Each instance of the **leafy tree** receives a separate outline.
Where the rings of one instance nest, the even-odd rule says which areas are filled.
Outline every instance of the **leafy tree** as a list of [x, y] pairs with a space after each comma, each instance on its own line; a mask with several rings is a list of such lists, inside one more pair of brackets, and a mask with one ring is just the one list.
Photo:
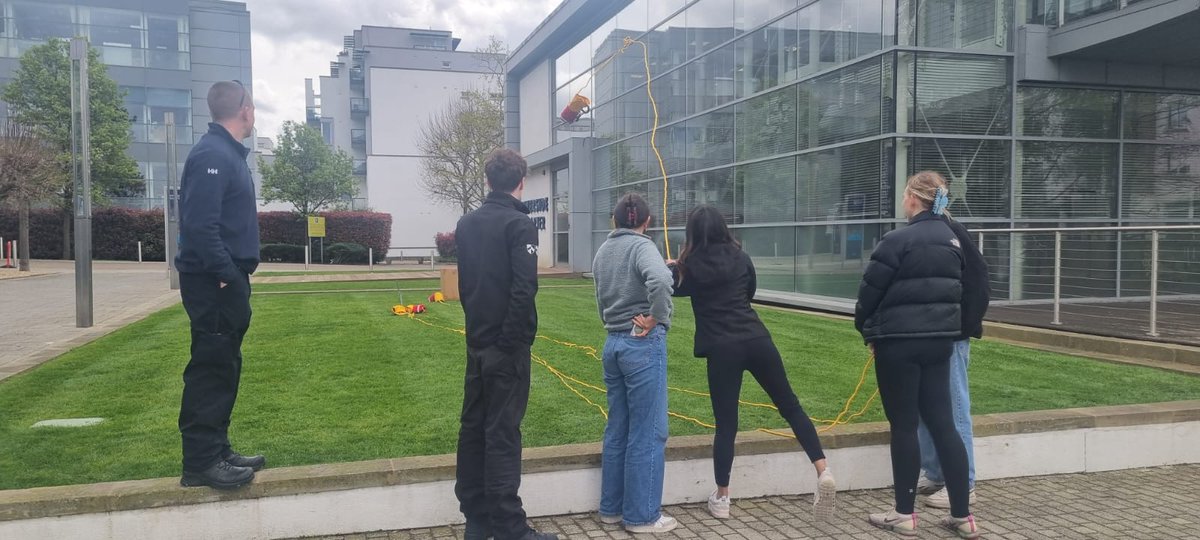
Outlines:
[[[45, 44], [31, 48], [22, 55], [19, 67], [12, 81], [5, 86], [1, 97], [9, 106], [10, 116], [16, 123], [29, 128], [56, 152], [56, 160], [63, 174], [57, 176], [58, 205], [63, 211], [63, 259], [69, 259], [71, 254], [71, 231], [74, 193], [70, 172], [71, 133], [70, 48], [69, 41], [55, 39]], [[135, 161], [126, 153], [131, 141], [130, 118], [123, 105], [124, 95], [109, 76], [97, 50], [89, 47], [90, 131], [92, 196], [99, 200], [137, 190], [143, 183]]]
[[19, 271], [29, 271], [30, 248], [29, 241], [29, 213], [32, 205], [50, 198], [61, 185], [64, 174], [57, 160], [55, 149], [38, 135], [34, 130], [10, 121], [0, 131], [0, 197], [18, 207], [19, 227]]
[[259, 157], [259, 165], [263, 177], [262, 194], [266, 202], [286, 202], [292, 204], [298, 214], [307, 216], [352, 197], [357, 193], [356, 181], [353, 176], [353, 162], [350, 156], [340, 149], [334, 149], [327, 145], [320, 131], [306, 125], [290, 121], [284, 123], [282, 132], [278, 137], [273, 165]]

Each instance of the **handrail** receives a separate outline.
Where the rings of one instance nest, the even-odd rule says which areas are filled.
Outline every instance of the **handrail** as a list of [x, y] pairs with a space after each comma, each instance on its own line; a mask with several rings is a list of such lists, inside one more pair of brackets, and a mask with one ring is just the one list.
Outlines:
[[1067, 232], [1106, 232], [1110, 231], [1117, 232], [1133, 231], [1178, 230], [1195, 230], [1200, 231], [1200, 225], [1165, 225], [1161, 226], [1122, 226], [1100, 227], [1073, 227], [1051, 228], [1018, 228], [996, 229], [969, 229], [972, 234], [1009, 233], [1044, 233]]

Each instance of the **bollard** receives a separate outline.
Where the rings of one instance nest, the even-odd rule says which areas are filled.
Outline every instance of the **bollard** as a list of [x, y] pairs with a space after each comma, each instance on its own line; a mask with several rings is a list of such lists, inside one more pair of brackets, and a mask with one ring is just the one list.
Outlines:
[[1061, 268], [1062, 246], [1062, 232], [1058, 230], [1055, 234], [1053, 288], [1053, 314], [1051, 324], [1057, 326], [1062, 325], [1060, 313], [1061, 313]]
[[369, 268], [369, 272], [373, 272], [373, 248], [369, 248], [368, 251], [369, 251], [368, 264]]
[[1149, 330], [1148, 335], [1152, 337], [1158, 337], [1159, 334], [1157, 329], [1158, 313], [1157, 299], [1158, 295], [1159, 253], [1160, 231], [1154, 230], [1152, 234], [1150, 285]]
[[140, 265], [143, 261], [143, 244], [140, 240], [138, 243], [138, 261]]
[[304, 259], [305, 271], [309, 270], [310, 259], [311, 255], [311, 245], [305, 245], [305, 254]]

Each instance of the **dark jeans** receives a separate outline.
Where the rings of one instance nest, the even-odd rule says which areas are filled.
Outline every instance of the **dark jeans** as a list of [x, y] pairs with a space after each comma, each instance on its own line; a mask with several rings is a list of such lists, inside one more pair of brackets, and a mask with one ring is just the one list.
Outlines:
[[940, 460], [951, 502], [951, 515], [959, 518], [969, 515], [968, 469], [966, 449], [955, 427], [950, 397], [949, 364], [953, 341], [948, 339], [889, 339], [875, 342], [876, 372], [881, 399], [891, 428], [891, 452], [897, 513], [908, 514], [913, 512], [921, 458], [917, 432], [921, 420], [928, 428]]
[[518, 492], [521, 479], [521, 424], [528, 403], [530, 383], [530, 351], [528, 347], [509, 353], [494, 347], [478, 349], [468, 347], [463, 406], [457, 456], [457, 478], [455, 492], [460, 502], [460, 509], [469, 521], [491, 524], [496, 540], [519, 540], [530, 531]]
[[779, 352], [769, 336], [748, 341], [730, 344], [714, 349], [707, 359], [707, 370], [712, 406], [717, 427], [713, 448], [714, 473], [717, 486], [727, 487], [734, 456], [734, 443], [738, 428], [738, 409], [743, 373], [748, 370], [766, 392], [781, 415], [789, 424], [797, 440], [811, 461], [815, 462], [825, 457], [814, 425], [801, 406], [789, 383]]
[[241, 344], [250, 324], [251, 316], [249, 275], [222, 288], [214, 275], [180, 273], [180, 290], [183, 305], [190, 319], [191, 338], [191, 358], [183, 374], [184, 387], [178, 423], [182, 438], [183, 470], [200, 472], [219, 462], [231, 451], [228, 435], [231, 415], [237, 397], [242, 365]]

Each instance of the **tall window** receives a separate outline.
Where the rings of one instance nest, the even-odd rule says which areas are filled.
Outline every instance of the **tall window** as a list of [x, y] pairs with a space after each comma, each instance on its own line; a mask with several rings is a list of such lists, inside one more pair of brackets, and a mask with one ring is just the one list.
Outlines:
[[563, 168], [553, 172], [553, 199], [554, 225], [553, 232], [555, 260], [557, 264], [565, 265], [569, 264], [569, 233], [570, 229], [569, 198], [569, 186], [570, 180], [569, 169]]

